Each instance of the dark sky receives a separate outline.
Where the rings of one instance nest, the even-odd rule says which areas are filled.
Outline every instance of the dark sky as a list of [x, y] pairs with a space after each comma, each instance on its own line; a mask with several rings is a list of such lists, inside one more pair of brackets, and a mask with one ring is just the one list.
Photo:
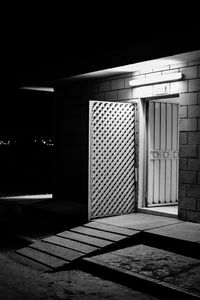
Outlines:
[[[197, 30], [196, 19], [194, 15], [195, 8], [193, 6], [193, 18], [187, 23], [179, 9], [178, 15], [173, 9], [162, 8], [161, 12], [151, 5], [151, 11], [146, 5], [136, 6], [134, 1], [132, 6], [127, 3], [115, 2], [114, 6], [101, 2], [94, 2], [88, 6], [84, 2], [75, 2], [69, 5], [65, 0], [65, 6], [48, 2], [21, 4], [18, 2], [1, 11], [4, 17], [1, 29], [1, 72], [3, 78], [1, 82], [1, 94], [3, 95], [1, 103], [1, 132], [7, 131], [18, 132], [23, 128], [28, 128], [26, 132], [40, 128], [51, 128], [53, 100], [47, 101], [45, 95], [43, 101], [40, 101], [40, 96], [20, 95], [16, 90], [21, 86], [38, 82], [42, 85], [66, 76], [89, 70], [97, 65], [102, 68], [112, 62], [113, 56], [120, 62], [126, 60], [126, 49], [142, 45], [143, 58], [149, 51], [149, 47], [145, 48], [145, 44], [150, 45], [159, 40], [166, 42], [166, 47], [172, 47], [177, 37], [183, 36], [183, 40], [195, 35]], [[153, 49], [159, 54], [159, 49]]]
[[86, 7], [86, 2], [65, 2], [65, 6], [61, 6], [58, 2], [51, 4], [50, 2], [41, 4], [41, 0], [38, 5], [37, 2], [25, 4], [18, 3], [7, 8], [4, 15], [5, 19], [3, 22], [1, 39], [2, 51], [1, 59], [5, 76], [5, 81], [15, 85], [19, 85], [36, 78], [42, 78], [43, 81], [78, 72], [81, 64], [86, 58], [97, 55], [102, 58], [106, 53], [111, 53], [127, 47], [148, 43], [152, 43], [159, 39], [164, 40], [179, 37], [181, 34], [186, 37], [197, 29], [194, 15], [195, 7], [193, 7], [193, 17], [191, 21], [186, 23], [183, 19], [180, 8], [178, 14], [174, 7], [161, 7], [150, 5], [140, 5], [136, 2], [128, 3], [121, 3], [115, 2], [114, 7], [107, 2], [94, 2]]

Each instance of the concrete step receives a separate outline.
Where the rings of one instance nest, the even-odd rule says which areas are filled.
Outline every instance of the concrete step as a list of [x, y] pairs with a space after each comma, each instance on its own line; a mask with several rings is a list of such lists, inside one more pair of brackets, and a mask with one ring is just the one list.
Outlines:
[[110, 279], [129, 286], [129, 287], [138, 289], [159, 297], [162, 299], [179, 299], [200, 299], [200, 259], [191, 258], [172, 252], [144, 245], [143, 243], [138, 245], [132, 246], [120, 249], [107, 253], [94, 255], [90, 258], [86, 257], [82, 259], [81, 264], [82, 268], [104, 278]]

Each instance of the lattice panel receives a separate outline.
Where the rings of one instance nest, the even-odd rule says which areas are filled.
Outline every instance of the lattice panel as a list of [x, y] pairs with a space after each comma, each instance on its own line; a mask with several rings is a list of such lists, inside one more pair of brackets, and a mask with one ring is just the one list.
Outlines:
[[91, 218], [123, 214], [132, 212], [134, 209], [134, 167], [135, 162], [134, 143], [134, 105], [129, 103], [118, 103], [110, 102], [90, 101], [90, 179], [90, 189], [89, 193], [90, 201], [90, 216]]

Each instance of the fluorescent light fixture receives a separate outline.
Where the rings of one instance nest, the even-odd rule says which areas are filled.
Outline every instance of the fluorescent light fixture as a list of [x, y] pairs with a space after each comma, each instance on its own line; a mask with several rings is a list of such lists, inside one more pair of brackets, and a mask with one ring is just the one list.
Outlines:
[[173, 73], [161, 75], [153, 75], [146, 78], [134, 79], [130, 81], [129, 80], [129, 85], [132, 86], [137, 87], [135, 86], [148, 85], [158, 83], [162, 83], [167, 82], [174, 81], [182, 79], [183, 75], [181, 72], [177, 72], [179, 73]]
[[29, 86], [24, 86], [26, 87], [22, 87], [19, 89], [28, 90], [41, 91], [50, 92], [54, 92], [54, 88], [52, 87], [43, 87]]

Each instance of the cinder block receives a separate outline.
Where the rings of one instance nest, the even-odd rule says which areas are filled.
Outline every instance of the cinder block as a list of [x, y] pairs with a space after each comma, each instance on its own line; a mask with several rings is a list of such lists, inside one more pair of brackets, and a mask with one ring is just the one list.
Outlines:
[[196, 92], [192, 92], [190, 93], [186, 93], [180, 94], [179, 98], [180, 104], [181, 105], [190, 105], [197, 104], [197, 94]]
[[191, 157], [197, 157], [197, 146], [195, 145], [180, 145], [180, 157], [190, 158]]
[[199, 197], [200, 195], [200, 185], [196, 185], [198, 184], [194, 185], [188, 185], [187, 188], [187, 196], [192, 197]]
[[200, 64], [198, 67], [198, 78], [200, 78]]
[[196, 184], [196, 172], [192, 171], [194, 172], [188, 171], [180, 171], [179, 174], [180, 178], [179, 179], [180, 183], [189, 183]]
[[173, 68], [175, 69], [171, 69], [164, 71], [162, 71], [162, 75], [166, 74], [170, 74], [179, 72], [179, 69], [177, 68]]
[[179, 197], [185, 197], [186, 195], [186, 184], [179, 184]]
[[183, 93], [187, 92], [187, 81], [178, 81], [176, 82], [171, 82], [170, 85], [170, 93], [173, 94], [179, 93]]
[[197, 119], [193, 118], [189, 119], [180, 119], [179, 123], [180, 127], [180, 131], [197, 131]]
[[200, 132], [188, 132], [188, 144], [200, 144]]
[[199, 59], [197, 60], [188, 61], [187, 65], [189, 66], [198, 65], [200, 64], [200, 60]]
[[186, 221], [187, 217], [187, 210], [186, 209], [180, 208], [180, 207], [179, 205], [178, 214], [178, 218], [181, 220]]
[[117, 100], [117, 90], [113, 91], [105, 92], [105, 100], [108, 101], [113, 101]]
[[99, 82], [99, 92], [109, 91], [110, 89], [110, 81], [101, 81], [103, 82]]
[[187, 66], [187, 62], [186, 61], [184, 62], [173, 64], [170, 65], [170, 69], [177, 69], [182, 68]]
[[188, 170], [188, 159], [186, 158], [180, 158], [179, 161], [179, 170]]
[[200, 118], [198, 118], [198, 131], [200, 131]]
[[200, 103], [200, 92], [198, 92], [197, 95], [197, 101], [199, 105]]
[[190, 159], [192, 158], [188, 159], [188, 170], [200, 170], [200, 159]]
[[111, 80], [111, 90], [123, 89], [125, 85], [125, 81], [122, 77], [122, 79]]
[[[162, 74], [161, 70], [160, 72], [158, 71], [159, 72], [156, 71], [154, 72], [148, 74], [147, 73], [145, 77], [149, 79], [153, 79], [154, 81], [155, 76], [161, 76]], [[161, 69], [162, 71], [162, 66]], [[159, 68], [160, 70], [160, 67]]]
[[197, 184], [200, 184], [200, 172], [198, 172], [197, 175]]
[[200, 197], [198, 198], [197, 199], [197, 211], [200, 211]]
[[197, 66], [191, 66], [183, 68], [182, 68], [179, 70], [183, 73], [184, 79], [188, 79], [197, 78]]
[[182, 145], [187, 144], [188, 138], [188, 133], [186, 132], [180, 132], [179, 135], [179, 141], [180, 145]]
[[170, 65], [166, 65], [164, 66], [157, 66], [153, 67], [153, 72], [157, 72], [161, 71], [168, 70], [170, 69]]
[[96, 93], [92, 95], [91, 94], [91, 99], [99, 101], [104, 101], [105, 98], [104, 93]]
[[180, 106], [179, 113], [179, 117], [182, 118], [187, 118], [188, 106]]
[[188, 90], [189, 92], [196, 91], [200, 91], [200, 79], [192, 79], [190, 80], [189, 81]]
[[187, 221], [191, 222], [200, 223], [200, 212], [198, 211], [187, 210]]
[[180, 199], [179, 203], [180, 207], [188, 210], [196, 210], [196, 198], [190, 197], [180, 197]]
[[131, 99], [131, 95], [132, 97], [131, 92], [131, 88], [126, 89], [118, 90], [118, 100], [124, 100]]
[[189, 118], [200, 117], [200, 105], [191, 105], [193, 106], [189, 106], [188, 109], [188, 116]]

